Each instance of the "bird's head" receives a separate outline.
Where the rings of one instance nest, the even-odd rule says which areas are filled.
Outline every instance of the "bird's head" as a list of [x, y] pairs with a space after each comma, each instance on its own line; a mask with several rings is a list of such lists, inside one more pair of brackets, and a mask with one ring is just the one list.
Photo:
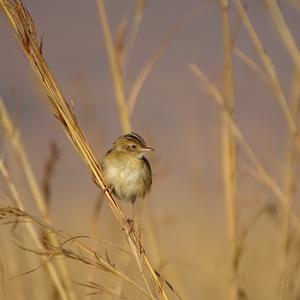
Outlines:
[[146, 145], [145, 141], [141, 136], [136, 133], [131, 132], [120, 137], [115, 141], [113, 145], [113, 149], [114, 149], [121, 152], [125, 152], [129, 154], [131, 154], [137, 157], [141, 158], [145, 152], [154, 151], [154, 149]]

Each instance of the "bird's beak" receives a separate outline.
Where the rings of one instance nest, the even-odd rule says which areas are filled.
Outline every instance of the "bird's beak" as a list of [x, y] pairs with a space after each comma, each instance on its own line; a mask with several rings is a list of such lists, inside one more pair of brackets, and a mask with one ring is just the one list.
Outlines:
[[144, 152], [156, 151], [153, 149], [154, 148], [149, 147], [145, 147], [141, 150]]

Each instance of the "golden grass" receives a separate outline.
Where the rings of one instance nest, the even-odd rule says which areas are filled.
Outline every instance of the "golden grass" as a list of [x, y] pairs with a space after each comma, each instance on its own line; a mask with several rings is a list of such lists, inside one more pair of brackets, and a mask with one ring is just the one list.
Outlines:
[[119, 59], [114, 44], [106, 12], [105, 5], [103, 0], [97, 0], [98, 8], [101, 22], [105, 41], [110, 63], [111, 69], [115, 90], [117, 101], [119, 108], [121, 123], [123, 132], [128, 132], [132, 131], [132, 128], [127, 104], [126, 103], [126, 99], [123, 78]]
[[[127, 220], [119, 205], [115, 201], [110, 193], [105, 186], [101, 169], [92, 150], [81, 129], [75, 115], [70, 106], [65, 99], [50, 71], [42, 55], [41, 48], [41, 44], [38, 42], [34, 24], [29, 14], [20, 1], [15, 2], [1, 0], [1, 4], [9, 20], [15, 31], [19, 43], [27, 57], [35, 73], [47, 92], [49, 100], [68, 137], [91, 172], [95, 182], [105, 193], [110, 207], [121, 227], [129, 244], [136, 261], [142, 277], [148, 289], [150, 295], [154, 300], [154, 294], [162, 294], [163, 300], [168, 298], [147, 256], [138, 234], [135, 229]], [[130, 130], [127, 108], [122, 101], [124, 100], [122, 81], [120, 77], [119, 66], [116, 55], [110, 57], [113, 67], [113, 72], [116, 82], [116, 92], [120, 101], [124, 131]], [[108, 24], [105, 15], [104, 4], [99, 0], [99, 10], [103, 20], [105, 34], [111, 54], [112, 41], [109, 34]], [[149, 271], [151, 276], [156, 284], [157, 289], [154, 293], [150, 287], [144, 271], [144, 263]]]
[[[251, 147], [247, 142], [246, 139], [238, 127], [232, 116], [226, 108], [225, 100], [223, 96], [216, 86], [211, 82], [210, 82], [201, 69], [194, 64], [190, 64], [190, 68], [191, 70], [199, 80], [201, 84], [201, 88], [211, 95], [212, 97], [221, 108], [221, 113], [225, 121], [231, 128], [237, 140], [244, 151], [245, 154], [253, 164], [254, 168], [249, 170], [249, 173], [269, 188], [271, 192], [275, 195], [285, 209], [283, 215], [286, 215], [285, 219], [286, 221], [290, 219], [291, 224], [294, 228], [299, 236], [300, 232], [300, 224], [299, 220], [290, 209], [292, 204], [289, 200], [288, 196], [263, 165]], [[236, 266], [235, 272], [238, 272], [238, 267], [241, 251], [243, 238], [236, 236], [236, 242], [235, 257]], [[238, 297], [232, 290], [231, 297]], [[292, 160], [294, 164], [293, 169], [296, 165], [296, 161], [293, 158]], [[236, 286], [231, 289], [237, 288], [238, 292], [243, 292]], [[284, 245], [284, 249], [286, 249], [286, 239]], [[286, 225], [285, 230], [287, 230], [288, 225]], [[288, 207], [285, 205], [289, 203]], [[293, 155], [294, 158], [295, 153]]]
[[[51, 261], [49, 261], [47, 257], [41, 256], [46, 268], [49, 273], [52, 280], [60, 295], [61, 299], [69, 299], [65, 289], [58, 275], [56, 270]], [[13, 198], [13, 201], [20, 210], [24, 209], [24, 207], [22, 203], [18, 192], [16, 187], [12, 181], [10, 180], [9, 173], [2, 160], [0, 162], [0, 172], [6, 181], [10, 191]], [[39, 238], [39, 236], [34, 227], [31, 223], [26, 223], [26, 228], [28, 231], [33, 240], [36, 244], [37, 248], [42, 249], [44, 248]], [[18, 214], [14, 214], [17, 215], [18, 217]]]
[[228, 117], [234, 120], [234, 97], [233, 74], [232, 58], [233, 52], [232, 34], [231, 32], [229, 14], [229, 4], [227, 0], [221, 0], [220, 2], [223, 18], [224, 44], [224, 53], [223, 98], [222, 127], [222, 149], [223, 171], [223, 177], [225, 197], [227, 212], [228, 235], [230, 244], [230, 277], [229, 300], [237, 300], [239, 297], [239, 284], [238, 280], [239, 258], [239, 249], [237, 232], [238, 228], [237, 195], [236, 164], [236, 143], [234, 133], [226, 119]]
[[[278, 260], [279, 264], [279, 291], [281, 299], [285, 299], [286, 295], [287, 278], [289, 277], [287, 265], [288, 257], [289, 231], [291, 210], [295, 199], [296, 173], [298, 161], [299, 145], [298, 136], [292, 131], [289, 132], [289, 144], [286, 161], [285, 180], [285, 185], [286, 201], [282, 206], [282, 218], [281, 232], [279, 242]], [[294, 80], [292, 81], [290, 97], [290, 109], [294, 122], [298, 124], [299, 117], [300, 86], [299, 88], [300, 76], [300, 53], [296, 45], [293, 37], [280, 11], [277, 1], [273, 0], [268, 0], [267, 3], [275, 25], [282, 42], [289, 54], [291, 59], [293, 62], [295, 67], [294, 76]]]
[[287, 103], [287, 100], [282, 90], [277, 74], [275, 67], [270, 58], [265, 51], [261, 42], [252, 24], [242, 3], [240, 0], [235, 0], [235, 2], [238, 12], [245, 27], [246, 28], [253, 43], [262, 62], [266, 72], [268, 74], [270, 82], [283, 112], [290, 130], [295, 134], [299, 135], [299, 133]]
[[[300, 221], [293, 207], [297, 197], [297, 170], [300, 146], [299, 137], [300, 83], [300, 52], [276, 0], [266, 0], [267, 8], [277, 33], [293, 64], [294, 73], [289, 96], [286, 96], [273, 61], [264, 48], [264, 41], [260, 39], [257, 31], [248, 15], [245, 7], [240, 0], [219, 0], [219, 8], [221, 12], [224, 50], [222, 83], [220, 88], [196, 63], [189, 64], [189, 69], [196, 76], [198, 86], [215, 101], [219, 109], [221, 124], [221, 143], [222, 173], [226, 219], [228, 254], [224, 255], [229, 262], [225, 272], [227, 293], [222, 299], [237, 300], [252, 299], [252, 295], [263, 298], [264, 291], [251, 291], [243, 279], [248, 275], [243, 273], [245, 252], [249, 249], [247, 241], [253, 229], [264, 215], [277, 216], [275, 265], [276, 273], [270, 275], [277, 279], [273, 290], [277, 300], [296, 300], [299, 296], [298, 289], [299, 255], [291, 250], [299, 251]], [[0, 98], [0, 122], [19, 161], [39, 213], [40, 217], [30, 213], [25, 206], [22, 192], [12, 177], [4, 161], [0, 159], [0, 173], [8, 190], [7, 194], [1, 190], [1, 196], [9, 203], [0, 205], [0, 223], [25, 228], [25, 241], [30, 241], [29, 245], [14, 238], [13, 229], [11, 235], [18, 248], [26, 254], [32, 253], [41, 261], [39, 266], [15, 276], [19, 278], [44, 267], [47, 271], [56, 294], [44, 296], [48, 298], [78, 299], [74, 283], [85, 288], [87, 300], [92, 295], [112, 299], [193, 299], [189, 284], [183, 285], [185, 273], [174, 271], [172, 275], [179, 284], [173, 286], [164, 275], [165, 266], [171, 263], [172, 253], [164, 253], [154, 230], [155, 225], [146, 213], [144, 219], [147, 235], [141, 233], [135, 224], [129, 222], [121, 208], [106, 188], [100, 166], [71, 106], [66, 99], [43, 57], [42, 42], [38, 39], [34, 22], [21, 1], [0, 0], [1, 5], [13, 28], [18, 41], [40, 83], [44, 88], [56, 117], [70, 141], [89, 170], [94, 181], [102, 193], [93, 212], [92, 223], [92, 236], [101, 236], [98, 225], [105, 201], [112, 212], [129, 246], [130, 251], [121, 246], [85, 235], [79, 236], [62, 232], [53, 225], [47, 204], [51, 182], [52, 169], [57, 159], [57, 152], [53, 151], [45, 167], [44, 180], [41, 188], [34, 173], [21, 137], [21, 130], [15, 126], [2, 100]], [[236, 120], [234, 90], [239, 81], [235, 79], [233, 53], [252, 70], [257, 77], [264, 82], [267, 89], [271, 89], [278, 103], [287, 125], [289, 139], [284, 160], [281, 182], [270, 172], [247, 139]], [[113, 38], [104, 0], [96, 0], [110, 67], [121, 127], [124, 133], [132, 130], [132, 115], [144, 83], [175, 36], [190, 20], [200, 13], [196, 10], [186, 17], [163, 38], [161, 43], [140, 71], [131, 88], [127, 89], [127, 74], [132, 52], [142, 23], [147, 1], [137, 0], [132, 22], [127, 17], [120, 25], [117, 40]], [[249, 163], [243, 169], [255, 179], [258, 185], [262, 184], [278, 202], [263, 205], [247, 222], [241, 219], [246, 210], [238, 200], [239, 158], [237, 154], [239, 149]], [[243, 50], [234, 45], [230, 14], [230, 9], [236, 9], [242, 25], [248, 33], [259, 58], [259, 64]], [[84, 282], [72, 282], [69, 262], [77, 263], [81, 269], [88, 265], [89, 271]], [[203, 269], [196, 264], [203, 261], [198, 256], [190, 258], [198, 272], [193, 280], [197, 281], [198, 295], [202, 295], [200, 284]], [[112, 252], [124, 257], [122, 269], [115, 265]], [[114, 287], [98, 274], [100, 270], [114, 277]], [[184, 248], [184, 255], [188, 257], [191, 250], [177, 238], [178, 247]], [[210, 272], [223, 273], [222, 265], [228, 261], [223, 261], [214, 269], [209, 265]], [[135, 278], [129, 265], [132, 260], [140, 276]], [[212, 274], [214, 290], [218, 287], [217, 276]], [[0, 281], [4, 272], [0, 260]], [[191, 234], [189, 228], [183, 228], [187, 236]], [[270, 239], [266, 233], [262, 243]], [[185, 222], [190, 217], [182, 215]], [[100, 254], [100, 245], [105, 254]], [[297, 5], [295, 1], [289, 0], [293, 5]], [[254, 260], [250, 264], [260, 264]], [[0, 296], [3, 288], [0, 284]], [[41, 238], [41, 231], [46, 236]], [[151, 263], [149, 257], [156, 263]]]
[[[21, 138], [21, 134], [19, 130], [14, 126], [10, 117], [4, 105], [3, 101], [0, 96], [0, 122], [9, 138], [18, 157], [20, 161], [21, 167], [24, 172], [26, 178], [32, 194], [36, 205], [40, 213], [43, 218], [47, 223], [51, 224], [51, 219], [49, 215], [48, 210], [46, 203], [46, 200], [40, 188], [37, 180], [34, 174], [32, 169], [23, 144]], [[71, 299], [76, 299], [75, 293], [73, 289], [69, 273], [63, 259], [57, 261], [63, 280], [65, 286], [67, 291]], [[24, 209], [17, 194], [15, 189], [13, 189], [14, 193], [14, 198], [17, 199], [19, 209]], [[49, 238], [52, 243], [57, 246], [58, 242], [55, 235], [50, 235]], [[7, 179], [8, 174], [6, 170], [2, 164], [2, 175], [3, 173]], [[58, 283], [58, 278], [54, 280]], [[52, 276], [53, 276], [53, 271], [51, 271]], [[10, 187], [13, 188], [13, 185]]]

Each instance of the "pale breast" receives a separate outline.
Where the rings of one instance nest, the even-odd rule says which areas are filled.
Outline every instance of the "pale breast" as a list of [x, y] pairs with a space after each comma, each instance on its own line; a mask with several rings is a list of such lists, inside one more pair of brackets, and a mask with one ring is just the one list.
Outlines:
[[151, 184], [151, 172], [145, 163], [144, 159], [127, 159], [116, 161], [107, 157], [102, 164], [104, 175], [108, 185], [109, 184], [113, 187], [113, 191], [116, 196], [121, 200], [135, 202], [136, 198], [143, 198], [150, 188]]

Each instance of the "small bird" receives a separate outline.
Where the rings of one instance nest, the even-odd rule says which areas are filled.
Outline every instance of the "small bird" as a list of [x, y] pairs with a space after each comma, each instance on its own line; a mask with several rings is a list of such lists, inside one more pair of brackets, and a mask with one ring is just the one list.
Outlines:
[[114, 195], [119, 199], [127, 202], [131, 202], [133, 206], [135, 202], [138, 198], [143, 199], [150, 190], [152, 183], [152, 174], [151, 167], [147, 159], [145, 158], [144, 153], [150, 151], [154, 151], [153, 148], [146, 146], [145, 140], [139, 135], [137, 133], [131, 132], [120, 137], [113, 143], [113, 147], [106, 154], [101, 164], [105, 180], [107, 185]]

